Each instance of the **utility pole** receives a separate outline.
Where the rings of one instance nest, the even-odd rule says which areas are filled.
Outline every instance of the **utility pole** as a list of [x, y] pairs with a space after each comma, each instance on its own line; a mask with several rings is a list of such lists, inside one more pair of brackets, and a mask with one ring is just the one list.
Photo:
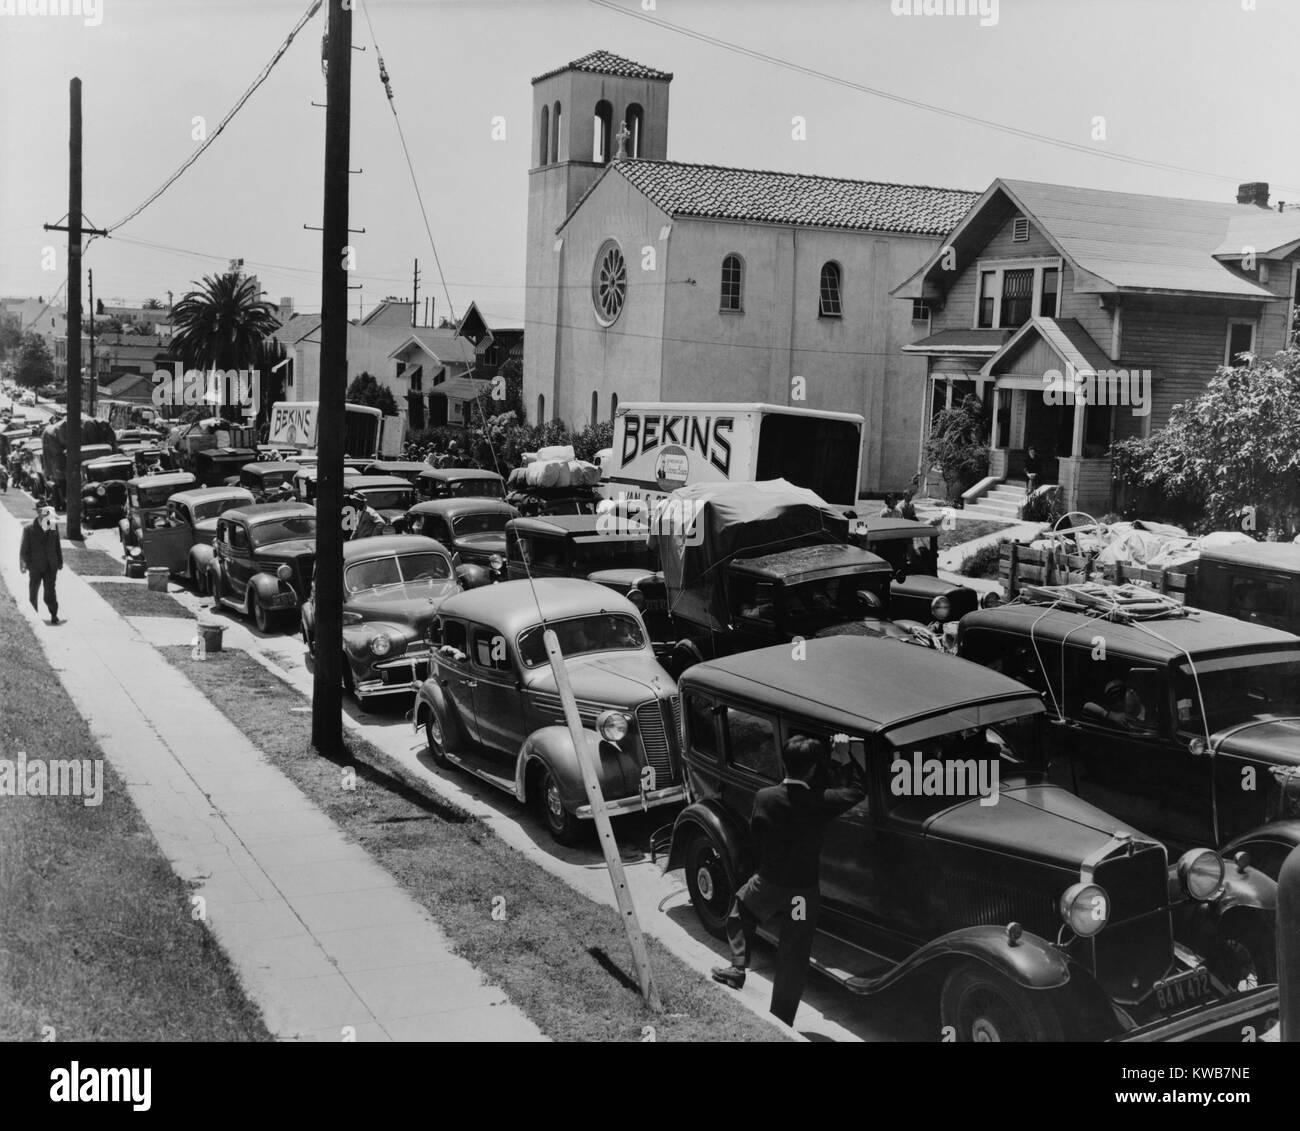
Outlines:
[[414, 259], [413, 280], [412, 316], [411, 323], [414, 328], [417, 324], [418, 298], [419, 291], [420, 273], [418, 263], [418, 258]]
[[93, 292], [93, 269], [88, 269], [88, 303], [90, 311], [89, 336], [89, 379], [88, 408], [89, 414], [93, 417], [96, 411], [97, 397], [97, 384], [95, 358], [95, 304]]
[[45, 224], [44, 230], [66, 231], [68, 235], [67, 332], [67, 402], [64, 482], [66, 495], [66, 537], [76, 541], [84, 540], [81, 525], [81, 341], [81, 299], [80, 272], [83, 232], [106, 236], [106, 231], [83, 228], [82, 203], [82, 137], [81, 80], [75, 77], [70, 80], [69, 188], [69, 206], [66, 226]]
[[347, 272], [345, 264], [348, 241], [352, 16], [350, 0], [329, 0], [326, 58], [326, 120], [322, 254], [321, 364], [317, 437], [318, 456], [315, 665], [313, 695], [312, 745], [321, 754], [335, 759], [342, 755], [342, 520], [346, 377], [347, 373]]

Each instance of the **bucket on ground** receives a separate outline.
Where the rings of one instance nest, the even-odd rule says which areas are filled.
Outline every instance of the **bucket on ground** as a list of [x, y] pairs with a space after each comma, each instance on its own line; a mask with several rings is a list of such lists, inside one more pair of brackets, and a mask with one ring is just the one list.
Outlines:
[[222, 648], [222, 640], [225, 629], [224, 625], [209, 623], [199, 623], [198, 631], [201, 648], [205, 653], [220, 652]]
[[146, 570], [147, 586], [150, 591], [167, 592], [168, 582], [170, 570], [166, 567], [151, 567]]

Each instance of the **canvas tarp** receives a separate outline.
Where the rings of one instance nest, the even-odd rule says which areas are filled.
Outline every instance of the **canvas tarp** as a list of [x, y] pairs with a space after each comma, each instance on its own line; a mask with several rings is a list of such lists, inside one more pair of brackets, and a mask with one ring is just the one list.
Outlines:
[[652, 540], [657, 548], [673, 613], [713, 631], [726, 631], [728, 619], [723, 567], [737, 555], [754, 556], [821, 542], [847, 542], [848, 520], [813, 492], [780, 480], [740, 483], [697, 483], [674, 490], [657, 510], [658, 521], [652, 521]]

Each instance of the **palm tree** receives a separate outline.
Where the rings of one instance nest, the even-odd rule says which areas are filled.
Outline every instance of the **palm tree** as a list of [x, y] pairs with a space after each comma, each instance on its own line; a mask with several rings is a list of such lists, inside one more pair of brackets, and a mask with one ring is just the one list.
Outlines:
[[164, 309], [163, 304], [157, 298], [148, 298], [143, 305], [143, 309], [156, 310]]

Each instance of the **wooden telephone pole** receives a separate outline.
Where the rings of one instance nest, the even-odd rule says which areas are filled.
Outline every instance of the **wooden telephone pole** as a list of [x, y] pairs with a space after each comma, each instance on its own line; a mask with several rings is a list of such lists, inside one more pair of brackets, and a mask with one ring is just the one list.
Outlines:
[[352, 44], [352, 16], [350, 0], [329, 0], [326, 60], [327, 89], [322, 250], [322, 301], [320, 383], [317, 435], [318, 454], [315, 664], [313, 693], [312, 746], [321, 754], [335, 759], [342, 754], [342, 514], [347, 350], [347, 303], [348, 279], [345, 261], [349, 236], [350, 79]]
[[88, 304], [90, 309], [88, 375], [89, 382], [88, 399], [88, 412], [92, 417], [96, 414], [97, 391], [97, 384], [95, 358], [95, 305], [93, 293], [93, 269], [88, 269]]

